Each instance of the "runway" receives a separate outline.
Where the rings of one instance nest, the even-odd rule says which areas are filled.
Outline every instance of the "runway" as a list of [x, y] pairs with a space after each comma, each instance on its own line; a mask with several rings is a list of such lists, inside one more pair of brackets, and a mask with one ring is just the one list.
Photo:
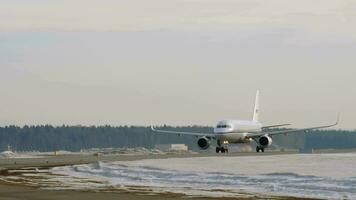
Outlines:
[[[111, 161], [127, 161], [131, 160], [154, 159], [174, 158], [187, 157], [212, 157], [218, 155], [214, 153], [170, 152], [157, 152], [149, 150], [139, 151], [127, 150], [125, 149], [118, 153], [109, 153], [105, 154], [95, 153], [82, 153], [78, 152], [74, 153], [53, 155], [55, 153], [51, 153], [28, 155], [22, 155], [11, 157], [0, 158], [0, 170], [31, 168], [46, 168], [50, 167], [71, 165], [82, 164], [94, 163], [102, 161], [106, 162]], [[229, 156], [227, 157], [256, 155], [255, 153], [247, 152], [242, 153], [232, 153], [220, 155], [218, 156]], [[297, 152], [295, 151], [289, 151], [285, 152], [267, 152], [262, 155], [287, 154], [292, 154]]]
[[356, 199], [356, 153], [298, 154], [233, 154], [226, 156], [192, 154], [174, 155], [131, 155], [121, 156], [119, 161], [112, 160], [100, 161], [88, 164], [55, 167], [47, 169], [9, 170], [7, 175], [1, 176], [3, 181], [33, 186], [48, 190], [64, 191], [68, 190], [81, 191], [123, 192], [149, 194], [172, 194], [196, 197], [227, 198], [255, 198], [259, 199], [284, 197], [299, 198], [340, 199]]

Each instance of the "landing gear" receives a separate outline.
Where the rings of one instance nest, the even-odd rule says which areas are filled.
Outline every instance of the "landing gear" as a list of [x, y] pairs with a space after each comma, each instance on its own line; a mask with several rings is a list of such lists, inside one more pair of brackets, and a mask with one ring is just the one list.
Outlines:
[[264, 152], [264, 148], [259, 146], [256, 146], [256, 152], [261, 152], [259, 151]]
[[216, 149], [216, 153], [220, 153], [218, 152], [224, 153], [228, 153], [228, 149], [226, 144], [226, 146], [222, 146], [219, 140], [217, 142], [218, 147], [217, 145]]
[[224, 153], [228, 153], [228, 148], [224, 147], [216, 147], [216, 153], [220, 153], [218, 152]]
[[228, 153], [228, 149], [223, 147], [221, 147], [221, 153]]

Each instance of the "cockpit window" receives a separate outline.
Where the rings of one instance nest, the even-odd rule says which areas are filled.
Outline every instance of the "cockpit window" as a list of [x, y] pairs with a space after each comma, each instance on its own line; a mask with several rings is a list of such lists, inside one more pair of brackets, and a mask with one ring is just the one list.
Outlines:
[[231, 128], [231, 126], [229, 125], [217, 125], [217, 128]]

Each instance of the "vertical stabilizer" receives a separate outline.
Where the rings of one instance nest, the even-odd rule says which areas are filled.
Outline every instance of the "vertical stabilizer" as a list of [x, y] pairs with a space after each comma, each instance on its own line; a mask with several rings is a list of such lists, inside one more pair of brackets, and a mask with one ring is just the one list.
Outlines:
[[253, 121], [254, 121], [258, 122], [259, 120], [259, 92], [258, 89], [256, 93], [255, 104], [253, 117]]

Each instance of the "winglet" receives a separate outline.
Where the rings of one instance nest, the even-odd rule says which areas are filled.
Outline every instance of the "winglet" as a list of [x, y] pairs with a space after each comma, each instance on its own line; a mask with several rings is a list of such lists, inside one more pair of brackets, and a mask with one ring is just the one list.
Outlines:
[[339, 125], [338, 124], [340, 120], [340, 114], [341, 116], [340, 111], [337, 116], [337, 120], [335, 124], [335, 125]]
[[332, 125], [329, 127], [336, 126], [339, 124], [340, 120], [340, 111], [337, 116], [337, 118], [336, 122]]

